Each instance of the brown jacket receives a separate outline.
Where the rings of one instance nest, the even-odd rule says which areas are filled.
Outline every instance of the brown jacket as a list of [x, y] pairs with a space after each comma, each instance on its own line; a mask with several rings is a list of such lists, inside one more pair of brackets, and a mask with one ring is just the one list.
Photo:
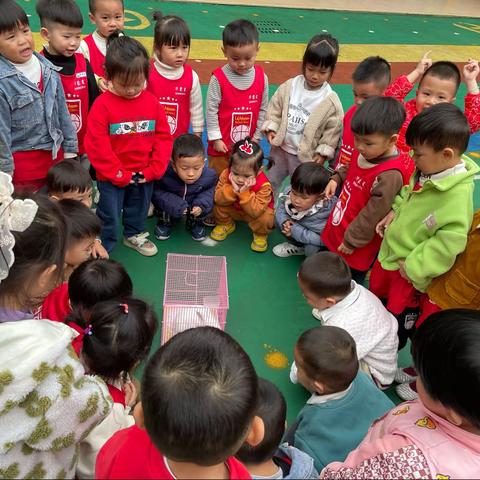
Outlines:
[[480, 309], [480, 209], [475, 213], [470, 233], [468, 234], [467, 245], [465, 251], [458, 255], [453, 267], [447, 272], [433, 280], [427, 290], [428, 297], [442, 309], [459, 308]]

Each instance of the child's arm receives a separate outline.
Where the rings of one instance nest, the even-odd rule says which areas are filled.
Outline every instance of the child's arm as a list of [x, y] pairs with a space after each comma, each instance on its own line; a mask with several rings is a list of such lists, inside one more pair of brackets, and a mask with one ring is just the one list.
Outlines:
[[220, 176], [215, 190], [214, 200], [215, 204], [222, 206], [226, 206], [231, 205], [239, 198], [233, 187], [229, 179], [229, 169], [225, 169]]
[[171, 215], [175, 217], [181, 217], [188, 208], [188, 204], [185, 199], [178, 195], [169, 191], [165, 190], [162, 185], [162, 181], [158, 181], [160, 182], [155, 182], [154, 189], [152, 197], [152, 202], [159, 210], [164, 211]]
[[218, 179], [216, 173], [210, 169], [207, 168], [204, 177], [205, 185], [205, 189], [201, 192], [192, 200], [191, 205], [194, 207], [198, 207], [203, 211], [200, 213], [207, 213], [212, 211], [214, 202], [214, 198], [216, 186]]
[[256, 129], [254, 133], [253, 138], [255, 141], [259, 142], [262, 136], [262, 129], [266, 115], [267, 110], [269, 101], [268, 100], [269, 85], [268, 78], [266, 74], [264, 74], [264, 87], [260, 109], [257, 121]]
[[2, 92], [0, 92], [0, 171], [10, 174], [13, 174], [14, 168], [13, 156], [11, 150], [11, 129], [12, 131], [10, 106]]
[[477, 79], [480, 69], [478, 61], [474, 60], [470, 60], [463, 68], [463, 74], [467, 90], [467, 94], [464, 99], [465, 105], [464, 112], [470, 126], [472, 134], [480, 129], [480, 91], [477, 83]]
[[339, 186], [343, 185], [347, 175], [348, 171], [348, 165], [342, 165], [332, 176], [325, 190], [325, 196], [329, 199], [333, 197], [338, 187]]
[[[291, 217], [288, 214], [285, 207], [285, 197], [281, 197], [279, 201], [275, 211], [275, 219], [279, 227], [282, 227], [285, 222], [287, 221], [291, 221]], [[287, 193], [290, 189], [288, 186], [284, 193], [286, 197]]]
[[190, 95], [190, 119], [193, 133], [201, 138], [204, 127], [203, 107], [202, 98], [202, 94], [199, 79], [197, 74], [193, 70], [193, 80], [192, 89]]
[[246, 214], [255, 219], [259, 217], [267, 210], [268, 206], [272, 199], [272, 189], [270, 184], [266, 182], [256, 193], [249, 189], [239, 192], [238, 196], [240, 205], [242, 209]]
[[315, 150], [313, 161], [318, 162], [323, 164], [325, 161], [333, 159], [337, 145], [342, 134], [343, 128], [343, 110], [333, 109], [328, 119], [327, 119], [318, 141], [318, 145]]
[[285, 97], [287, 94], [287, 83], [290, 85], [290, 82], [285, 82], [275, 91], [275, 92], [268, 105], [265, 120], [261, 128], [262, 132], [266, 135], [268, 141], [271, 143], [277, 132], [282, 121], [283, 104]]
[[222, 97], [221, 90], [218, 80], [213, 74], [210, 80], [207, 93], [206, 108], [206, 119], [208, 140], [214, 142], [213, 147], [216, 152], [227, 153], [228, 149], [223, 141], [218, 118], [218, 113], [220, 102]]
[[67, 107], [66, 100], [62, 84], [58, 73], [51, 73], [58, 75], [58, 84], [56, 94], [56, 100], [59, 118], [59, 125], [64, 137], [62, 144], [62, 148], [66, 159], [76, 156], [78, 152], [78, 140], [76, 130], [73, 124]]

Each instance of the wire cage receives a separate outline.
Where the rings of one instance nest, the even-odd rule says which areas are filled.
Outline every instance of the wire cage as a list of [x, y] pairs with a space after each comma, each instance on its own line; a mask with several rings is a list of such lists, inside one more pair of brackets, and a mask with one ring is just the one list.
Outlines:
[[161, 343], [163, 344], [176, 334], [190, 328], [204, 326], [211, 326], [224, 330], [226, 322], [226, 317], [229, 306], [226, 261], [226, 256], [210, 256], [175, 254], [168, 253], [167, 261], [163, 308], [162, 334]]

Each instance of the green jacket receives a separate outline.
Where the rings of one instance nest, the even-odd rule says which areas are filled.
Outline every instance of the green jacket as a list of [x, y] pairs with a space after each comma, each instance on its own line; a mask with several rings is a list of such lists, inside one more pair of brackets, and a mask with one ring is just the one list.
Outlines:
[[417, 171], [412, 175], [409, 185], [404, 186], [395, 199], [392, 208], [395, 213], [395, 218], [387, 229], [379, 252], [378, 259], [385, 270], [398, 270], [398, 260], [405, 260], [406, 272], [416, 290], [424, 292], [432, 280], [449, 270], [453, 264], [457, 255], [465, 249], [468, 233], [473, 219], [473, 202], [474, 176], [480, 169], [469, 157], [463, 156], [467, 172], [450, 176], [436, 181], [427, 181], [419, 191], [413, 191], [418, 175]]

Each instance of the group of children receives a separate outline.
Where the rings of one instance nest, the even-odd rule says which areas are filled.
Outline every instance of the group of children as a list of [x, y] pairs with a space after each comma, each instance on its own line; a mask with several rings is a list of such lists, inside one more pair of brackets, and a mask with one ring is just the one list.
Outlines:
[[[480, 129], [480, 94], [477, 83], [479, 63], [471, 59], [462, 70], [466, 85], [465, 114], [453, 104], [462, 77], [455, 63], [430, 61], [427, 53], [412, 72], [391, 83], [389, 63], [380, 57], [367, 57], [352, 74], [355, 104], [344, 114], [339, 98], [330, 85], [340, 45], [330, 34], [314, 35], [305, 49], [301, 74], [283, 83], [269, 102], [267, 76], [255, 62], [260, 40], [255, 26], [245, 19], [232, 22], [223, 29], [223, 51], [228, 63], [212, 73], [206, 103], [208, 166], [201, 137], [204, 127], [199, 76], [187, 64], [191, 35], [183, 18], [156, 13], [153, 59], [139, 42], [123, 34], [124, 10], [123, 0], [89, 0], [90, 18], [97, 30], [81, 40], [82, 15], [74, 0], [37, 0], [44, 47], [40, 55], [35, 52], [27, 14], [12, 0], [0, 0], [0, 204], [0, 359], [0, 411], [5, 427], [0, 430], [0, 477], [169, 478], [474, 478], [480, 471], [480, 417], [475, 403], [480, 391], [480, 318], [478, 314], [480, 273], [476, 262], [479, 217], [473, 215], [473, 178], [479, 168], [465, 155], [470, 133]], [[149, 353], [158, 323], [150, 306], [134, 296], [132, 282], [122, 265], [107, 258], [117, 243], [121, 217], [124, 244], [149, 257], [158, 252], [145, 227], [151, 201], [156, 215], [155, 238], [168, 240], [173, 222], [184, 218], [193, 240], [204, 241], [210, 224], [212, 240], [223, 241], [236, 230], [236, 220], [247, 223], [253, 234], [251, 250], [265, 253], [269, 233], [277, 226], [286, 240], [272, 249], [276, 256], [306, 255], [298, 273], [299, 288], [321, 325], [304, 332], [296, 342], [290, 378], [312, 394], [294, 423], [285, 429], [286, 401], [276, 386], [258, 377], [245, 351], [226, 332], [201, 326], [175, 335], [147, 360], [141, 386], [132, 374]], [[411, 337], [414, 366], [397, 367], [397, 353]], [[396, 381], [398, 395], [411, 402], [395, 407], [382, 391]], [[263, 134], [272, 146], [268, 160], [259, 144]], [[96, 213], [92, 212], [93, 177], [99, 192]], [[415, 99], [403, 101], [419, 80]], [[362, 285], [369, 271], [369, 289]]]

